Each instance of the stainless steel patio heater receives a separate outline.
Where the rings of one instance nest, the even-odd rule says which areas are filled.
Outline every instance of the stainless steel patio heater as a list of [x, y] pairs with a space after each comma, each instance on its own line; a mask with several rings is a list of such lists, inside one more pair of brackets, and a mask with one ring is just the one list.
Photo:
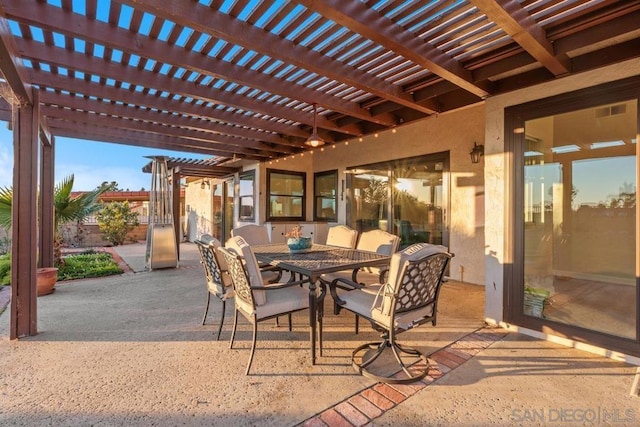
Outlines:
[[148, 156], [152, 161], [152, 169], [151, 173], [152, 179], [150, 194], [146, 254], [146, 265], [149, 270], [167, 268], [175, 268], [177, 264], [177, 251], [175, 233], [173, 224], [172, 195], [172, 188], [169, 182], [167, 162], [167, 156]]

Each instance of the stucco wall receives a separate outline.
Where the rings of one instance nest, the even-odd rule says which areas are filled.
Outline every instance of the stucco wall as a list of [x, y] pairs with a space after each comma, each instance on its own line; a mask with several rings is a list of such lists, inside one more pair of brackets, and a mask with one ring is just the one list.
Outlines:
[[[471, 164], [469, 155], [474, 143], [484, 144], [484, 106], [480, 104], [468, 108], [431, 117], [422, 121], [397, 128], [395, 133], [391, 131], [365, 137], [361, 143], [356, 137], [347, 144], [337, 144], [335, 148], [315, 149], [313, 155], [313, 168], [315, 172], [338, 169], [339, 173], [339, 181], [346, 179], [344, 171], [349, 167], [446, 151], [450, 151], [450, 192], [451, 210], [448, 214], [450, 223], [450, 250], [455, 253], [450, 272], [452, 278], [475, 284], [484, 284], [485, 275], [484, 260], [484, 211], [483, 160], [478, 164]], [[346, 215], [346, 201], [341, 201], [338, 196], [338, 221], [344, 224]], [[309, 190], [312, 195], [313, 186]]]
[[[244, 170], [257, 168], [256, 187], [259, 192], [256, 207], [256, 223], [264, 224], [266, 217], [266, 168], [308, 172], [306, 190], [309, 195], [313, 195], [313, 173], [337, 169], [339, 173], [339, 189], [348, 167], [448, 151], [450, 155], [450, 179], [449, 183], [451, 208], [448, 214], [450, 229], [450, 250], [456, 254], [449, 269], [452, 279], [485, 285], [484, 238], [484, 158], [477, 164], [472, 164], [469, 155], [474, 143], [484, 144], [485, 107], [482, 103], [460, 110], [431, 117], [420, 122], [398, 127], [395, 132], [389, 131], [365, 137], [360, 141], [356, 138], [346, 143], [342, 143], [305, 153], [270, 162], [245, 166]], [[212, 205], [210, 189], [201, 190], [199, 180], [188, 185], [185, 197], [190, 241], [205, 232], [210, 232], [210, 222]], [[346, 200], [341, 200], [338, 194], [338, 223], [345, 223], [346, 213]], [[313, 198], [307, 196], [306, 218], [309, 222], [313, 219]], [[236, 222], [235, 227], [245, 224]]]
[[185, 219], [183, 225], [183, 231], [188, 241], [194, 241], [203, 234], [212, 234], [213, 205], [212, 198], [212, 182], [202, 190], [201, 186], [202, 180], [197, 180], [188, 183], [185, 192]]
[[503, 305], [504, 283], [503, 265], [512, 262], [511, 250], [508, 246], [508, 237], [512, 231], [512, 224], [507, 216], [505, 207], [511, 203], [510, 194], [506, 193], [507, 184], [512, 174], [504, 152], [505, 146], [504, 109], [515, 105], [609, 82], [640, 74], [640, 60], [636, 59], [596, 70], [575, 75], [548, 83], [486, 99], [485, 136], [485, 207], [486, 279], [485, 315], [488, 322], [498, 322], [503, 320]]

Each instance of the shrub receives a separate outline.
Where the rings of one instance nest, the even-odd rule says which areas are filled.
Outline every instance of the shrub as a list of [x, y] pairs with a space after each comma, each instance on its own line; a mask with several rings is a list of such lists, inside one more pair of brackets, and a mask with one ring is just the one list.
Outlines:
[[109, 253], [97, 252], [93, 251], [80, 254], [66, 256], [64, 265], [59, 267], [58, 276], [58, 280], [67, 280], [94, 277], [98, 277], [122, 273], [122, 271]]
[[104, 204], [102, 209], [97, 213], [96, 217], [99, 228], [105, 239], [115, 246], [121, 245], [124, 241], [128, 232], [139, 224], [137, 213], [131, 211], [128, 201], [123, 202], [115, 202]]
[[0, 255], [0, 286], [5, 286], [10, 284], [11, 276], [11, 262], [9, 254]]

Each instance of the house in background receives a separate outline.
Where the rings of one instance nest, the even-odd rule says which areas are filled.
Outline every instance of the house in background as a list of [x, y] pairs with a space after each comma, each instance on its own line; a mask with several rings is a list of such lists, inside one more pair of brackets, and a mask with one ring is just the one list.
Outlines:
[[[132, 211], [138, 214], [139, 225], [133, 228], [127, 235], [125, 243], [134, 243], [146, 240], [147, 225], [149, 210], [149, 191], [109, 191], [104, 193], [99, 197], [99, 201], [106, 204], [114, 202], [123, 202], [127, 201]], [[62, 231], [65, 244], [74, 247], [84, 247], [107, 246], [111, 244], [103, 239], [99, 229], [96, 217], [93, 215], [84, 219], [81, 223], [75, 224], [71, 223], [64, 226]], [[180, 201], [182, 206], [184, 199], [184, 191], [181, 191]], [[82, 192], [72, 192], [71, 197], [75, 197]]]

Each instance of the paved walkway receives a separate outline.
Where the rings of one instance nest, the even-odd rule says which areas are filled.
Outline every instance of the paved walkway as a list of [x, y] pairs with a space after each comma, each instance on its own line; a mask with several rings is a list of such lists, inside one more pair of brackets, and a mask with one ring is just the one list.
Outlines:
[[636, 367], [521, 335], [483, 326], [483, 288], [450, 281], [442, 290], [438, 327], [424, 326], [402, 335], [403, 341], [430, 354], [430, 375], [420, 382], [403, 386], [379, 384], [357, 374], [350, 365], [350, 351], [360, 343], [375, 340], [377, 335], [363, 326], [359, 335], [353, 335], [353, 317], [345, 313], [325, 318], [325, 352], [316, 365], [309, 365], [308, 328], [304, 312], [294, 316], [294, 331], [268, 323], [260, 325], [258, 345], [250, 377], [243, 374], [250, 344], [250, 324], [240, 321], [235, 349], [228, 349], [231, 313], [227, 314], [221, 342], [212, 339], [220, 314], [220, 304], [214, 304], [206, 325], [199, 325], [204, 305], [204, 284], [196, 250], [193, 244], [182, 244], [179, 269], [143, 271], [144, 244], [115, 248], [133, 272], [119, 276], [60, 283], [55, 293], [38, 299], [38, 335], [17, 341], [8, 341], [8, 310], [0, 318], [0, 425], [128, 425], [356, 426], [491, 425], [640, 425], [640, 399], [630, 395]]

